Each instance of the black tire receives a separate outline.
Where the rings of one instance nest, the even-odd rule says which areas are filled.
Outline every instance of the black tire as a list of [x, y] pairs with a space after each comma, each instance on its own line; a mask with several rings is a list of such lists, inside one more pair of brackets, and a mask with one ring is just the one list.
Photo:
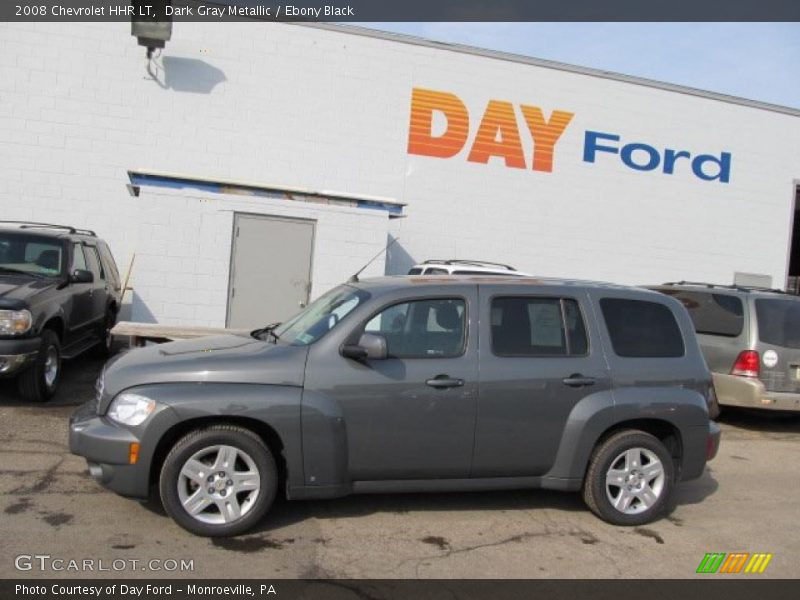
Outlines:
[[110, 358], [114, 353], [113, 337], [110, 333], [111, 329], [115, 326], [117, 319], [117, 313], [110, 307], [107, 312], [99, 333], [101, 341], [94, 347], [94, 354], [100, 358]]
[[[23, 399], [32, 402], [44, 402], [52, 398], [56, 391], [61, 377], [62, 362], [60, 341], [55, 332], [49, 329], [44, 329], [41, 334], [41, 342], [38, 354], [33, 364], [27, 367], [18, 377], [18, 390]], [[48, 383], [48, 361], [51, 351], [55, 352], [56, 370], [55, 378]]]
[[[615, 525], [634, 526], [651, 522], [661, 517], [668, 509], [675, 484], [675, 468], [673, 459], [663, 443], [651, 434], [638, 430], [625, 430], [613, 434], [597, 446], [590, 460], [583, 486], [584, 501], [592, 512], [602, 519]], [[615, 508], [609, 495], [614, 492], [617, 499], [629, 488], [610, 486], [607, 492], [606, 477], [612, 466], [627, 468], [627, 463], [619, 463], [618, 460], [627, 450], [645, 449], [641, 456], [647, 457], [647, 451], [656, 456], [662, 465], [663, 478], [658, 479], [644, 480], [646, 485], [652, 484], [660, 490], [655, 501], [648, 508], [639, 495], [630, 502], [630, 509], [639, 512], [629, 513]], [[639, 471], [634, 467], [633, 481], [636, 482]], [[631, 494], [641, 494], [634, 483]], [[640, 465], [646, 467], [648, 463], [641, 459]]]
[[[167, 456], [162, 467], [159, 480], [160, 497], [165, 510], [181, 527], [198, 536], [215, 537], [224, 537], [242, 534], [257, 524], [269, 510], [275, 498], [278, 482], [278, 473], [273, 455], [261, 438], [249, 430], [238, 426], [220, 424], [192, 431], [180, 439], [173, 447]], [[189, 514], [181, 502], [179, 486], [186, 485], [180, 474], [186, 462], [193, 456], [217, 445], [231, 446], [244, 453], [254, 462], [259, 474], [259, 488], [254, 501], [247, 500], [247, 491], [235, 496], [245, 498], [242, 505], [249, 502], [250, 506], [244, 515], [228, 523], [211, 523], [202, 521]], [[215, 508], [210, 503], [202, 518], [213, 519], [216, 512], [222, 518], [222, 511], [217, 503]], [[208, 463], [209, 477], [216, 477], [217, 473]], [[194, 489], [187, 494], [205, 490]], [[218, 502], [225, 502], [217, 496]], [[215, 488], [212, 482], [209, 488]], [[241, 454], [237, 461], [242, 460]]]

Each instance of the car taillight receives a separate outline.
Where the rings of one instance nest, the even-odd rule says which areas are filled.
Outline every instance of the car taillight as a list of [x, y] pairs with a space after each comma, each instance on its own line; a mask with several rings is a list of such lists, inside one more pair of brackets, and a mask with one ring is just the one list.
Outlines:
[[739, 354], [735, 362], [730, 374], [746, 377], [759, 377], [760, 360], [758, 352], [751, 350], [746, 350]]

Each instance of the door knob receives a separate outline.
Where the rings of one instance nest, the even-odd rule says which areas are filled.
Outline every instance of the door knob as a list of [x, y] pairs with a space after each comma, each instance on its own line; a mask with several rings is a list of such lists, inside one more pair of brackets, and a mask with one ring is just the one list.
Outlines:
[[595, 378], [582, 376], [580, 373], [575, 373], [563, 379], [562, 382], [566, 385], [570, 387], [581, 387], [594, 385], [596, 382]]
[[464, 385], [464, 379], [452, 378], [445, 374], [440, 374], [433, 378], [427, 380], [426, 384], [431, 387], [438, 389], [443, 389], [455, 387], [460, 387]]

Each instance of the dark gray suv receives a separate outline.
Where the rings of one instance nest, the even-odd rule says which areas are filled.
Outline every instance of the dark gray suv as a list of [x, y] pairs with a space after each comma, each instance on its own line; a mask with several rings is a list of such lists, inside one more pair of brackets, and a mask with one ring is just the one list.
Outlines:
[[76, 411], [70, 422], [70, 450], [88, 460], [90, 473], [110, 490], [143, 499], [156, 487], [166, 510], [184, 528], [199, 535], [222, 536], [243, 533], [264, 517], [279, 489], [290, 499], [337, 497], [354, 493], [542, 488], [581, 491], [591, 511], [611, 523], [636, 526], [659, 517], [668, 507], [676, 483], [699, 477], [719, 446], [719, 429], [708, 417], [712, 380], [699, 351], [690, 318], [678, 301], [656, 292], [602, 284], [528, 278], [437, 276], [384, 278], [346, 284], [329, 291], [288, 322], [254, 331], [248, 336], [227, 336], [172, 343], [134, 350], [108, 363], [98, 382], [96, 398]]

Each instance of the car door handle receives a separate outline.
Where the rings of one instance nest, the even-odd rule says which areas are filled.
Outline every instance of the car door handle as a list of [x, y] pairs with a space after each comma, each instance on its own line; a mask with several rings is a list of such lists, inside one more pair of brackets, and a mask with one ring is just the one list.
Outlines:
[[585, 377], [579, 373], [568, 376], [561, 381], [566, 385], [570, 387], [581, 387], [594, 385], [596, 382], [595, 378], [589, 377]]
[[426, 384], [431, 387], [442, 389], [456, 387], [460, 387], [464, 385], [464, 379], [452, 378], [447, 375], [443, 374], [427, 380]]

